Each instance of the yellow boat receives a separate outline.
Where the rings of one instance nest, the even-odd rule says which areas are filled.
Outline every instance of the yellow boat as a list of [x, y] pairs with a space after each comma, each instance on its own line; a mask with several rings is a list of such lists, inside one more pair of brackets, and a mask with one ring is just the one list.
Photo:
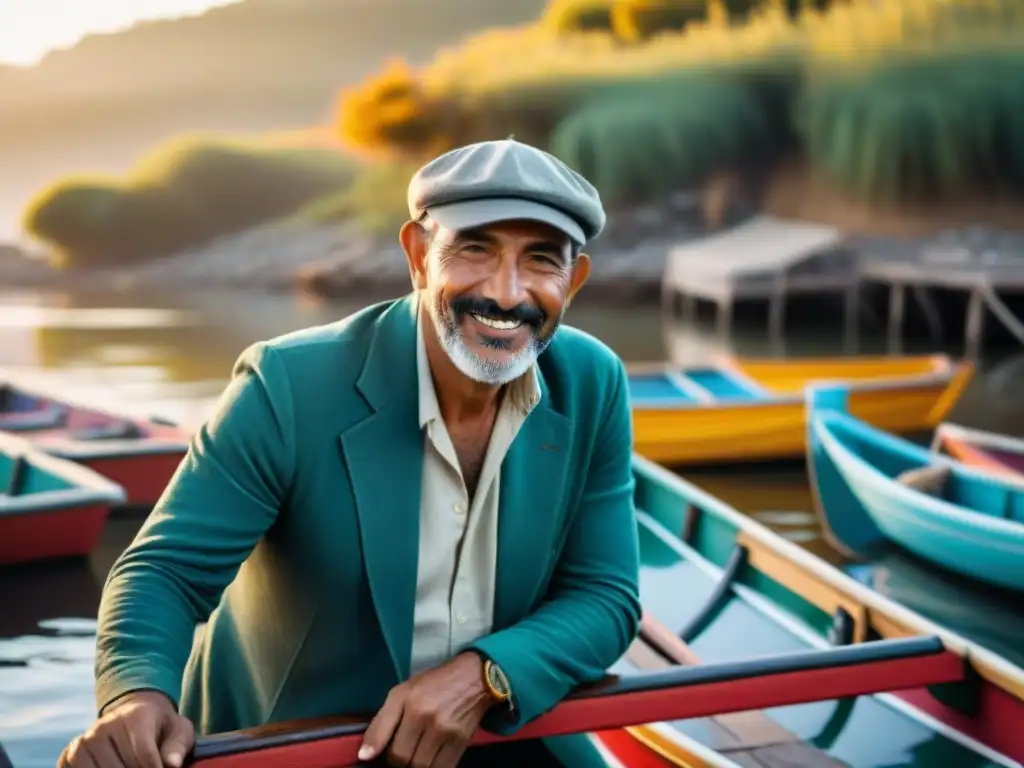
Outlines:
[[859, 419], [892, 433], [911, 433], [935, 428], [956, 404], [973, 376], [974, 366], [968, 361], [954, 361], [946, 355], [883, 357], [879, 356], [784, 360], [725, 357], [710, 365], [685, 366], [662, 363], [629, 366], [635, 448], [644, 457], [671, 466], [796, 458], [804, 456], [806, 434], [804, 392], [805, 386], [818, 381], [842, 381], [850, 386], [850, 411]]

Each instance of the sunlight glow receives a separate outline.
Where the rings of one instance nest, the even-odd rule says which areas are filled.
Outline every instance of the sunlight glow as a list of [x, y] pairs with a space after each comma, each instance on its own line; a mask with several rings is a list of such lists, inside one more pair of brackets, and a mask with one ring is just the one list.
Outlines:
[[240, 0], [0, 0], [0, 64], [30, 66], [52, 50], [71, 47], [89, 33], [106, 33], [120, 31], [142, 20], [177, 17], [198, 14], [217, 6], [229, 5]]

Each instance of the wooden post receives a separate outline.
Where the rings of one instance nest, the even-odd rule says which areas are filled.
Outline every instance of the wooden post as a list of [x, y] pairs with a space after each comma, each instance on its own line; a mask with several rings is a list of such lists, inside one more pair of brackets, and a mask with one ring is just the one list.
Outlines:
[[852, 354], [857, 351], [859, 336], [859, 308], [860, 286], [856, 280], [844, 291], [844, 344], [847, 351]]
[[971, 290], [967, 313], [965, 329], [965, 350], [968, 358], [975, 360], [980, 356], [983, 341], [985, 306], [983, 292], [974, 286]]
[[942, 339], [943, 335], [943, 325], [941, 320], [941, 316], [929, 289], [922, 285], [916, 285], [913, 289], [915, 300], [921, 308], [927, 322], [932, 339], [938, 341]]
[[902, 337], [905, 302], [905, 288], [902, 282], [895, 279], [891, 286], [890, 295], [888, 341], [890, 352], [899, 352]]
[[727, 339], [731, 331], [734, 299], [731, 293], [724, 297], [719, 297], [717, 301], [717, 318], [718, 332], [722, 339]]
[[787, 299], [787, 282], [785, 272], [779, 272], [776, 277], [769, 302], [769, 321], [768, 326], [770, 343], [773, 348], [777, 348], [782, 340], [785, 327], [785, 314]]

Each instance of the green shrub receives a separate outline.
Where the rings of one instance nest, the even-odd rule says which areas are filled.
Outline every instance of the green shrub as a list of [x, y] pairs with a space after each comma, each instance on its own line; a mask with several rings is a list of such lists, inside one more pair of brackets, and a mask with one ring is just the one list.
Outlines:
[[27, 206], [22, 221], [25, 231], [57, 250], [62, 264], [88, 266], [125, 263], [170, 254], [289, 214], [311, 200], [347, 187], [353, 175], [354, 163], [333, 150], [278, 148], [193, 138], [174, 141], [146, 156], [125, 179], [69, 179], [57, 182], [37, 195]]
[[1024, 190], [1024, 78], [1024, 51], [994, 48], [989, 50], [955, 51], [893, 55], [856, 74], [828, 71], [815, 78], [801, 97], [797, 113], [799, 131], [810, 162], [852, 195], [874, 202], [924, 202], [953, 197], [970, 190]]
[[614, 32], [618, 38], [633, 43], [642, 42], [660, 33], [673, 31], [678, 32], [694, 21], [707, 19], [707, 5], [705, 0], [620, 0], [615, 5], [612, 12], [612, 23]]
[[567, 34], [587, 32], [612, 32], [612, 7], [614, 3], [609, 0], [552, 0], [545, 10], [542, 21], [546, 27], [559, 34]]
[[711, 70], [682, 77], [630, 87], [608, 88], [603, 98], [597, 99], [566, 118], [556, 128], [551, 141], [552, 152], [590, 179], [609, 202], [637, 202], [656, 198], [669, 191], [697, 185], [715, 171], [761, 161], [776, 154], [770, 121], [749, 87], [736, 72]]
[[416, 163], [393, 161], [383, 161], [367, 164], [361, 168], [350, 187], [344, 191], [319, 198], [302, 207], [292, 218], [296, 221], [310, 223], [329, 223], [354, 220], [363, 231], [369, 234], [396, 233], [401, 224], [409, 218], [406, 195], [409, 181], [418, 168]]

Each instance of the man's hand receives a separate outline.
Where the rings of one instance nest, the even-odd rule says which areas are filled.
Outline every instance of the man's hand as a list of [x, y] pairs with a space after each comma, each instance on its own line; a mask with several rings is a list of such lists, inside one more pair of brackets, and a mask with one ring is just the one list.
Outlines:
[[387, 759], [392, 764], [417, 768], [455, 768], [481, 720], [493, 702], [483, 683], [483, 662], [477, 654], [469, 652], [460, 654], [441, 666], [427, 671], [391, 689], [386, 701], [367, 729], [359, 755], [360, 760], [371, 760], [387, 749]]
[[81, 736], [74, 739], [62, 753], [57, 763], [57, 768], [179, 768], [194, 743], [194, 730], [190, 721], [178, 714], [171, 702], [164, 694], [154, 691], [141, 691], [127, 695], [111, 707]]

